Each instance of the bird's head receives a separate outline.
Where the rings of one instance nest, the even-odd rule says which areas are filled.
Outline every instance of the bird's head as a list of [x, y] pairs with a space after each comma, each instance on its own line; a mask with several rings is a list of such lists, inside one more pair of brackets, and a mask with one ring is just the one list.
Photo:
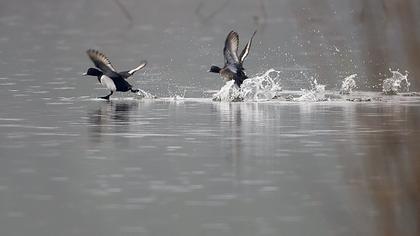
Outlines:
[[221, 68], [217, 66], [211, 66], [210, 70], [207, 72], [218, 73], [221, 71]]
[[99, 70], [95, 68], [89, 68], [86, 73], [82, 74], [85, 76], [94, 76], [99, 77], [103, 75], [103, 73]]

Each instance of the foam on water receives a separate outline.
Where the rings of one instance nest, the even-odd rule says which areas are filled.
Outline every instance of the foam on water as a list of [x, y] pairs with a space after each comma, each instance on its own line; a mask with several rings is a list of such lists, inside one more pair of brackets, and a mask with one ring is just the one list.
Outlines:
[[397, 71], [393, 71], [390, 69], [391, 74], [392, 72], [392, 77], [385, 79], [383, 82], [382, 90], [385, 95], [395, 95], [402, 91], [401, 84], [404, 80], [406, 84], [405, 87], [406, 92], [410, 91], [409, 90], [410, 84], [408, 80], [408, 75], [407, 71], [405, 75], [404, 75]]
[[304, 89], [302, 89], [302, 93], [303, 93], [300, 97], [292, 99], [294, 100], [292, 101], [305, 102], [312, 102], [325, 101], [327, 100], [325, 96], [325, 85], [318, 84], [317, 80], [315, 79], [314, 78], [312, 85], [312, 89], [308, 90]]
[[240, 89], [233, 81], [229, 81], [222, 87], [220, 91], [213, 95], [213, 101], [226, 101], [230, 102], [239, 101], [262, 101], [269, 100], [275, 98], [282, 89], [280, 85], [280, 72], [273, 69], [268, 69], [264, 74], [249, 78], [245, 80]]

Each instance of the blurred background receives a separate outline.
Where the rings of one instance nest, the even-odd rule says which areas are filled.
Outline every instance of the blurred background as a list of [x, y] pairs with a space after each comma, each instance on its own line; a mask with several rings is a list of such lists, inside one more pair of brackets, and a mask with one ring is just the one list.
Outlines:
[[140, 59], [146, 59], [150, 62], [143, 76], [137, 76], [136, 82], [142, 87], [160, 96], [187, 93], [186, 96], [195, 97], [207, 96], [203, 91], [220, 88], [222, 83], [216, 76], [207, 73], [210, 64], [223, 64], [222, 50], [225, 37], [230, 30], [237, 30], [244, 44], [255, 30], [259, 30], [246, 65], [247, 73], [251, 76], [272, 68], [282, 71], [284, 79], [284, 88], [300, 89], [307, 78], [313, 77], [330, 89], [336, 89], [345, 76], [358, 73], [357, 83], [360, 90], [381, 90], [380, 82], [391, 75], [389, 69], [398, 70], [402, 73], [408, 71], [412, 84], [411, 90], [418, 90], [420, 85], [415, 81], [419, 74], [419, 28], [420, 2], [413, 0], [358, 0], [354, 1], [308, 0], [216, 0], [211, 2], [196, 0], [158, 0], [154, 1], [112, 0], [101, 1], [95, 0], [58, 1], [38, 0], [34, 1], [19, 0], [0, 2], [0, 61], [3, 74], [21, 74], [38, 72], [40, 78], [59, 75], [69, 77], [79, 89], [91, 86], [91, 82], [78, 77], [91, 63], [84, 53], [87, 48], [96, 48], [105, 52], [118, 69], [132, 68]]

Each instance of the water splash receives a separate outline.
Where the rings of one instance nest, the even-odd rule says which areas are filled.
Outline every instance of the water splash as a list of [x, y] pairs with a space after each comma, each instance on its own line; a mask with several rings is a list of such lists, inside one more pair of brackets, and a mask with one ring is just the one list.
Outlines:
[[253, 101], [268, 100], [272, 99], [278, 95], [278, 93], [282, 91], [282, 87], [280, 85], [280, 72], [273, 69], [270, 69], [263, 74], [259, 76], [245, 80], [241, 87], [241, 95], [245, 101]]
[[187, 90], [185, 90], [181, 93], [183, 94], [178, 94], [176, 93], [172, 95], [170, 97], [169, 96], [170, 100], [174, 101], [178, 101], [186, 99], [185, 98], [185, 97]]
[[340, 94], [343, 95], [347, 95], [351, 94], [352, 90], [356, 88], [356, 83], [354, 79], [357, 77], [357, 74], [354, 74], [347, 77], [343, 80], [342, 85], [340, 90]]
[[392, 72], [392, 77], [390, 78], [385, 79], [383, 82], [382, 90], [385, 95], [394, 95], [399, 94], [397, 93], [401, 91], [401, 84], [404, 80], [406, 84], [405, 89], [408, 93], [410, 85], [410, 84], [408, 80], [408, 75], [407, 71], [405, 75], [404, 75], [397, 71], [393, 71], [390, 69], [391, 74]]
[[177, 95], [173, 95], [175, 96], [171, 96], [169, 99], [169, 100], [174, 101], [183, 101], [185, 98], [185, 96]]
[[139, 89], [139, 92], [137, 92], [136, 97], [141, 99], [145, 98], [146, 99], [155, 99], [158, 97], [154, 95], [153, 95], [150, 93], [143, 90]]
[[221, 101], [232, 102], [243, 101], [243, 99], [241, 96], [241, 92], [239, 87], [235, 84], [233, 80], [229, 81], [227, 81], [225, 85], [215, 94], [213, 96], [213, 101]]
[[303, 93], [300, 97], [292, 99], [294, 100], [292, 101], [305, 102], [316, 102], [329, 100], [325, 97], [325, 85], [318, 84], [317, 80], [315, 78], [312, 83], [312, 89], [310, 90], [302, 89], [302, 93]]
[[280, 85], [280, 71], [269, 69], [264, 74], [249, 78], [245, 80], [240, 89], [233, 81], [229, 81], [222, 87], [220, 91], [213, 95], [213, 101], [226, 101], [230, 102], [243, 101], [260, 101], [269, 100], [275, 98], [282, 89]]

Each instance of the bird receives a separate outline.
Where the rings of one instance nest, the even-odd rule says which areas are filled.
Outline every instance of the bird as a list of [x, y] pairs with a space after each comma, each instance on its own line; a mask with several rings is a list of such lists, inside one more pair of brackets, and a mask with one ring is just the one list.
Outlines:
[[96, 68], [89, 68], [86, 73], [82, 74], [85, 76], [96, 76], [100, 84], [107, 88], [110, 92], [107, 96], [99, 97], [102, 99], [109, 100], [111, 95], [116, 91], [125, 92], [130, 91], [135, 94], [140, 91], [137, 89], [133, 89], [132, 85], [125, 80], [132, 76], [138, 71], [145, 67], [148, 61], [143, 60], [137, 67], [131, 70], [126, 71], [118, 72], [117, 71], [108, 58], [105, 54], [93, 49], [88, 49], [86, 52], [88, 56], [92, 61]]
[[224, 80], [226, 82], [230, 80], [234, 80], [236, 85], [240, 88], [244, 80], [248, 78], [244, 71], [243, 64], [249, 53], [251, 47], [252, 41], [257, 31], [255, 31], [243, 50], [240, 55], [238, 55], [239, 41], [239, 36], [237, 32], [231, 31], [227, 36], [224, 47], [223, 52], [225, 63], [224, 67], [222, 68], [213, 65], [208, 72], [216, 73], [220, 74], [220, 75]]

